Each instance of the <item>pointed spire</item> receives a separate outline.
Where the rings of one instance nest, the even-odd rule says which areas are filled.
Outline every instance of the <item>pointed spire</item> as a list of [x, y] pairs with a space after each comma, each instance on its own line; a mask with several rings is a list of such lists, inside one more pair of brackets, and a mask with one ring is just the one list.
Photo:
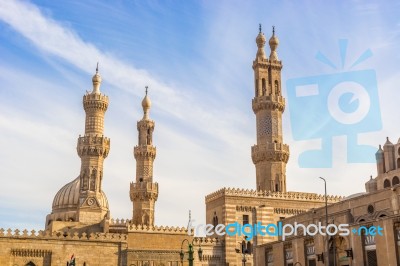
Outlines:
[[143, 119], [149, 119], [149, 111], [151, 107], [151, 102], [149, 97], [148, 96], [148, 86], [145, 86], [145, 96], [143, 100], [142, 101], [142, 106], [144, 113]]
[[94, 93], [99, 94], [100, 92], [100, 85], [102, 81], [102, 79], [99, 73], [98, 72], [99, 63], [97, 62], [96, 68], [96, 72], [92, 79], [93, 87], [92, 93]]
[[275, 35], [275, 26], [272, 26], [272, 35], [269, 41], [269, 45], [271, 50], [270, 57], [269, 57], [271, 61], [275, 61], [273, 60], [279, 61], [278, 56], [276, 51], [279, 44], [279, 40], [278, 39]]
[[262, 26], [260, 22], [259, 27], [259, 33], [256, 39], [256, 41], [258, 49], [256, 56], [256, 58], [265, 59], [266, 59], [266, 57], [265, 53], [264, 48], [266, 41], [266, 39], [263, 33], [262, 32]]

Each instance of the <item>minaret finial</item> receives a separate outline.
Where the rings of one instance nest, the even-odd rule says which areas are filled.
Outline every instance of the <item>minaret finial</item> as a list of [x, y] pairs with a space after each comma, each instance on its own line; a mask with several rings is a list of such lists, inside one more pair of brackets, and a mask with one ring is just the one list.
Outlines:
[[269, 59], [272, 61], [276, 61], [280, 60], [278, 58], [277, 51], [276, 51], [279, 44], [279, 40], [278, 39], [275, 35], [275, 26], [272, 26], [272, 35], [269, 41], [269, 44], [271, 51]]
[[101, 77], [98, 72], [98, 63], [99, 65], [98, 61], [96, 67], [96, 72], [92, 79], [93, 87], [92, 93], [96, 93], [96, 94], [100, 93], [100, 89], [99, 91], [100, 85], [102, 80]]
[[260, 22], [259, 27], [259, 33], [263, 32], [262, 31], [262, 24]]
[[151, 106], [151, 102], [148, 96], [148, 86], [145, 86], [145, 96], [142, 102], [142, 105], [144, 113], [143, 119], [149, 119], [149, 111]]

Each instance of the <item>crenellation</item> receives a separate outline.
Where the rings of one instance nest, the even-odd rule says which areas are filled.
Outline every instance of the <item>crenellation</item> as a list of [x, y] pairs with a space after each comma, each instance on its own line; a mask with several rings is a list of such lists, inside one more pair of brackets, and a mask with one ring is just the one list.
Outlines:
[[[323, 201], [325, 198], [325, 196], [320, 194], [303, 192], [283, 192], [263, 191], [259, 191], [246, 189], [234, 188], [223, 188], [219, 190], [210, 194], [205, 197], [207, 203], [218, 198], [225, 196], [234, 196], [253, 197], [258, 198], [256, 197], [271, 199], [285, 199], [302, 200]], [[343, 199], [343, 196], [331, 195], [327, 195], [327, 199], [329, 203], [337, 202]]]

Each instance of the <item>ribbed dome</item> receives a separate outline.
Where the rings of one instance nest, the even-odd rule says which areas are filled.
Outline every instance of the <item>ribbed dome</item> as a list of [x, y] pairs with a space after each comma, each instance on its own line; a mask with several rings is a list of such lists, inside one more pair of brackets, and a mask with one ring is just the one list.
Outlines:
[[[79, 175], [76, 179], [62, 187], [57, 193], [54, 198], [52, 206], [52, 210], [54, 214], [54, 212], [69, 211], [76, 211], [79, 203], [80, 180]], [[104, 207], [108, 209], [108, 201], [104, 192], [101, 191], [100, 197], [96, 197], [101, 207]]]

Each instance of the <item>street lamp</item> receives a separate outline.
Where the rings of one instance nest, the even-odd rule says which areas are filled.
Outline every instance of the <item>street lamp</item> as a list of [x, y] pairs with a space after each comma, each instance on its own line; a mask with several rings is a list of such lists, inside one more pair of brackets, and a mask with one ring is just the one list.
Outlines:
[[[327, 193], [326, 182], [325, 178], [321, 177], [318, 177], [324, 181], [325, 193], [325, 210], [326, 226], [328, 226], [328, 212], [327, 197]], [[327, 235], [326, 238], [326, 242], [327, 258], [327, 265], [329, 266], [330, 261], [329, 246], [329, 241]]]
[[[193, 253], [194, 255], [193, 243], [195, 239], [194, 237], [192, 241], [190, 244], [189, 240], [185, 239], [182, 241], [181, 246], [180, 257], [182, 265], [183, 265], [184, 254], [183, 249], [183, 245], [185, 241], [187, 242], [188, 246], [188, 252], [187, 252], [189, 255], [188, 259], [189, 263], [189, 266], [193, 266], [193, 259], [194, 261]], [[200, 245], [199, 244], [198, 256], [200, 261], [202, 260], [202, 256], [203, 252]]]
[[235, 248], [236, 253], [241, 253], [243, 255], [242, 260], [243, 266], [245, 266], [246, 262], [247, 262], [246, 258], [246, 254], [249, 254], [250, 252], [247, 248], [248, 241], [247, 243], [245, 242], [239, 242], [237, 243], [241, 244], [241, 250], [237, 248]]

